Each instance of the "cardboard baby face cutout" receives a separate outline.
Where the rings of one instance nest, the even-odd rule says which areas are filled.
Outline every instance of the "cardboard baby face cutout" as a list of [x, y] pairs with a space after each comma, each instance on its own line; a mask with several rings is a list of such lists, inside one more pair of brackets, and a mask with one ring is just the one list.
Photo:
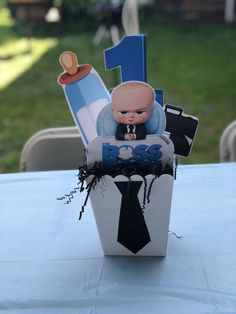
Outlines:
[[112, 95], [112, 113], [114, 118], [118, 124], [116, 132], [116, 139], [121, 140], [137, 140], [146, 138], [147, 131], [146, 129], [145, 122], [151, 117], [153, 103], [155, 99], [155, 94], [153, 89], [149, 85], [142, 82], [128, 82], [119, 85], [113, 90]]
[[115, 136], [117, 140], [123, 140], [128, 141], [145, 139], [147, 134], [161, 134], [164, 132], [166, 125], [166, 118], [162, 106], [155, 101], [155, 97], [156, 97], [154, 89], [146, 83], [139, 81], [130, 81], [119, 84], [112, 92], [111, 97], [111, 103], [106, 106], [100, 113], [97, 120], [97, 132], [99, 136]]

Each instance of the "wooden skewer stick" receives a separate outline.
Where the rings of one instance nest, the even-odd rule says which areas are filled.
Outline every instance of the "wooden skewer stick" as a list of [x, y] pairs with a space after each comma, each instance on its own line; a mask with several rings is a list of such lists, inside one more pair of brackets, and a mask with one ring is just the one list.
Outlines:
[[62, 53], [59, 59], [60, 63], [65, 71], [66, 72], [70, 75], [73, 75], [77, 73], [78, 69], [78, 62], [76, 54], [70, 51], [66, 51]]

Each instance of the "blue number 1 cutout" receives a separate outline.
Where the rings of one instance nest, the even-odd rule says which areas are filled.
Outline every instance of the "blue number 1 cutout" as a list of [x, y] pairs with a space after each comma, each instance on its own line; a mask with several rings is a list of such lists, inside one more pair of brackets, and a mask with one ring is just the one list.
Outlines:
[[147, 82], [147, 76], [146, 53], [146, 35], [138, 35], [136, 36], [126, 36], [122, 39], [120, 43], [115, 46], [105, 50], [104, 53], [105, 61], [105, 65], [106, 69], [112, 69], [117, 67], [121, 67], [121, 78], [122, 82], [133, 80], [135, 80]]
[[[104, 51], [105, 69], [111, 69], [115, 68], [120, 67], [121, 71], [121, 80], [122, 82], [134, 80], [140, 81], [147, 82], [147, 69], [146, 46], [146, 35], [137, 35], [133, 36], [126, 36], [122, 39], [120, 43], [113, 47], [109, 48]], [[164, 106], [164, 97], [163, 90], [155, 90], [156, 94], [156, 100], [160, 105]]]

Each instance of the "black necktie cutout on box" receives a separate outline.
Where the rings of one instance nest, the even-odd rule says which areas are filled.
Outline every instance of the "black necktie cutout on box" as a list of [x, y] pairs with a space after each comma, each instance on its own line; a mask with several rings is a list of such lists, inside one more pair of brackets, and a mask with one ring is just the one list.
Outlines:
[[118, 232], [118, 236], [117, 241], [128, 249], [135, 254], [142, 249], [145, 245], [151, 241], [151, 240], [145, 221], [142, 208], [141, 207], [138, 198], [138, 193], [143, 182], [141, 181], [130, 181], [126, 182], [114, 182], [122, 195], [120, 214]]

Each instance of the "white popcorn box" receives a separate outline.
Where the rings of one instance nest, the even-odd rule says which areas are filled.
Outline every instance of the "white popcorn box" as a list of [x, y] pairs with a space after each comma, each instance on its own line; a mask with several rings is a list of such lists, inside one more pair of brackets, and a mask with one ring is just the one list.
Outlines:
[[152, 175], [148, 175], [144, 178], [138, 175], [134, 175], [128, 178], [120, 174], [114, 178], [108, 175], [104, 175], [97, 183], [95, 187], [90, 193], [90, 198], [97, 227], [104, 253], [106, 255], [153, 256], [165, 256], [166, 252], [168, 236], [168, 232], [171, 204], [173, 184], [174, 177], [169, 174], [162, 174], [159, 178]]

